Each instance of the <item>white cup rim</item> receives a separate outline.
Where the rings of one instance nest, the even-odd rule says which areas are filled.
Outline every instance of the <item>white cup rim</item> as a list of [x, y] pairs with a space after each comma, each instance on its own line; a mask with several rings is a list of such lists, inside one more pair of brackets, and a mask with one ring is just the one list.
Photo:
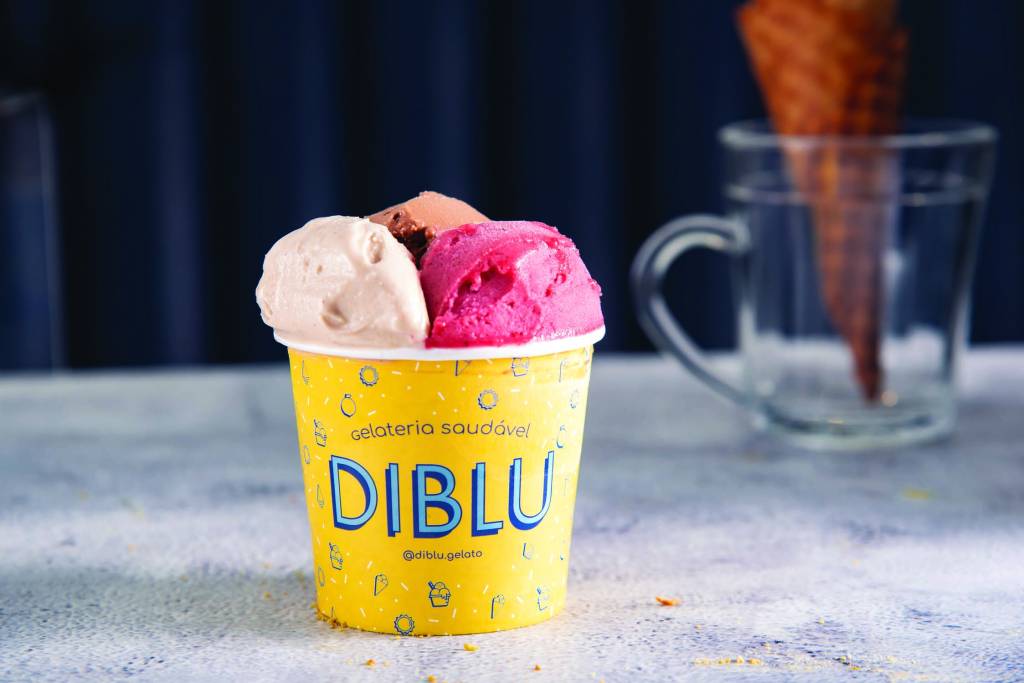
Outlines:
[[423, 361], [468, 360], [533, 357], [553, 354], [589, 346], [601, 340], [607, 331], [604, 325], [597, 329], [582, 335], [535, 341], [519, 345], [463, 347], [451, 348], [396, 347], [356, 347], [324, 345], [291, 341], [274, 331], [275, 340], [291, 349], [330, 356], [374, 360], [414, 360]]

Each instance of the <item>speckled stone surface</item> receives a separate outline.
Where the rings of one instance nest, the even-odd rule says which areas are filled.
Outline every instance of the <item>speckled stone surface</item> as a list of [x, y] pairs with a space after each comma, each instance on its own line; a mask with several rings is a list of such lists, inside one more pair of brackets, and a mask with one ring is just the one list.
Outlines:
[[[686, 680], [882, 680], [937, 681], [1022, 680], [1024, 668], [1024, 349], [973, 352], [966, 366], [961, 427], [955, 440], [902, 452], [829, 455], [802, 453], [752, 436], [738, 413], [714, 399], [667, 360], [598, 356], [594, 370], [566, 613], [545, 625], [505, 633], [453, 638], [400, 638], [331, 629], [313, 617], [309, 542], [286, 367], [155, 373], [110, 373], [0, 379], [0, 680], [140, 679], [151, 680], [418, 680], [434, 674], [439, 681]], [[656, 594], [681, 599], [676, 607], [658, 606]]]

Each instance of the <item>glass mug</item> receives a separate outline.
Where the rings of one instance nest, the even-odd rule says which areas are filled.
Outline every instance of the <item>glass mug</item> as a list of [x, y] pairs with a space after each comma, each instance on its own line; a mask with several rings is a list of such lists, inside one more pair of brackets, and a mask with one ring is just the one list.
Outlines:
[[[996, 132], [991, 127], [972, 123], [923, 121], [910, 124], [905, 134], [861, 137], [775, 135], [767, 122], [729, 124], [718, 134], [725, 153], [725, 217], [694, 215], [669, 221], [647, 239], [634, 260], [631, 276], [639, 321], [652, 340], [718, 393], [749, 410], [757, 425], [808, 448], [855, 449], [909, 444], [950, 434], [955, 422], [955, 377], [968, 326], [970, 287], [983, 211], [992, 175]], [[736, 383], [720, 376], [673, 318], [660, 287], [670, 264], [682, 253], [698, 246], [731, 254], [743, 379]]]

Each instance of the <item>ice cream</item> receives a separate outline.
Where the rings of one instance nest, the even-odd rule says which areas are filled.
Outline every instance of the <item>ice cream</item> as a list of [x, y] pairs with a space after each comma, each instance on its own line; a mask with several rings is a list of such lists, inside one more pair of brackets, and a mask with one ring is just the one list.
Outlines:
[[393, 237], [386, 227], [362, 218], [333, 216], [315, 219], [280, 239], [265, 256], [263, 275], [255, 292], [263, 319], [285, 340], [290, 342], [357, 347], [389, 347], [422, 345], [427, 334], [429, 323], [417, 270], [409, 251]]
[[472, 224], [445, 231], [436, 237], [423, 258], [420, 277], [431, 322], [431, 332], [425, 343], [430, 347], [497, 346], [579, 335], [595, 330], [603, 325], [600, 303], [600, 288], [591, 277], [572, 241], [550, 226], [537, 222], [513, 221]]
[[464, 202], [433, 191], [424, 191], [414, 198], [383, 210], [370, 216], [369, 220], [387, 227], [396, 238], [405, 245], [418, 261], [430, 242], [436, 235], [445, 230], [466, 224], [486, 222], [488, 218], [472, 207]]
[[[375, 215], [389, 227], [364, 218], [333, 217], [317, 219], [281, 239], [267, 254], [257, 296], [264, 318], [288, 349], [305, 504], [309, 515], [317, 615], [328, 623], [401, 636], [480, 633], [528, 626], [554, 617], [565, 605], [574, 502], [580, 462], [593, 345], [601, 331], [600, 293], [570, 239], [540, 222], [493, 223], [457, 200], [426, 192], [410, 202]], [[411, 253], [389, 229], [427, 247], [420, 272]], [[436, 317], [430, 321], [425, 294]], [[445, 566], [428, 560], [448, 557]]]
[[[285, 342], [361, 348], [399, 348], [500, 346], [580, 336], [603, 327], [599, 287], [587, 271], [573, 242], [550, 225], [526, 221], [492, 222], [464, 202], [432, 192], [424, 192], [414, 199], [363, 219], [337, 216], [316, 219], [278, 241], [265, 257], [264, 273], [256, 292], [263, 318]], [[426, 250], [419, 271], [412, 254], [399, 238]]]

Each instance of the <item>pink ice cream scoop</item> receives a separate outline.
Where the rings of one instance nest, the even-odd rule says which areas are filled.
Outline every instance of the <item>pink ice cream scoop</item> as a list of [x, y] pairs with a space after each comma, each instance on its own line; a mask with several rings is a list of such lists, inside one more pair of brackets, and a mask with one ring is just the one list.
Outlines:
[[572, 241], [552, 227], [538, 222], [511, 221], [469, 224], [440, 233], [430, 245], [422, 261], [420, 278], [431, 323], [426, 345], [432, 347], [498, 346], [580, 335], [596, 330], [604, 324], [600, 304], [600, 287], [591, 277]]

